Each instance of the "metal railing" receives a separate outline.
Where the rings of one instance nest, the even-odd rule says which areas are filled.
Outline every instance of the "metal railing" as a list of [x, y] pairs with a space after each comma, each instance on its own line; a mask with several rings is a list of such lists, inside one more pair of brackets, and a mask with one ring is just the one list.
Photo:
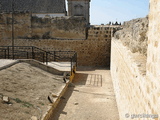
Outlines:
[[76, 66], [77, 68], [77, 53], [74, 51], [51, 51], [50, 53], [54, 54], [54, 61], [59, 62], [70, 62], [71, 64], [70, 68], [71, 66], [71, 74], [72, 76], [72, 72], [74, 68], [72, 67]]
[[53, 55], [50, 53], [39, 48], [32, 46], [14, 46], [14, 50], [12, 46], [0, 46], [0, 59], [34, 59], [41, 62], [46, 62], [47, 65], [48, 61], [50, 61], [54, 59], [54, 55]]
[[41, 62], [48, 64], [48, 62], [54, 61], [59, 62], [71, 62], [71, 74], [73, 70], [73, 66], [77, 66], [77, 53], [73, 51], [46, 51], [41, 49], [37, 47], [31, 46], [14, 46], [14, 50], [12, 46], [0, 46], [0, 59], [34, 59]]

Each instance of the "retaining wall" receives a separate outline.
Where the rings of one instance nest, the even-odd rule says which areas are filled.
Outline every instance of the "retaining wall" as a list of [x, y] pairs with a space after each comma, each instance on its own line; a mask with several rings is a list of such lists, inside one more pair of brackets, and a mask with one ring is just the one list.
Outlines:
[[[152, 117], [155, 118], [159, 111], [157, 108], [158, 106], [157, 100], [158, 94], [154, 94], [153, 95], [156, 84], [152, 79], [147, 79], [146, 72], [146, 57], [140, 54], [136, 53], [132, 53], [128, 48], [129, 47], [124, 46], [120, 40], [113, 39], [112, 41], [111, 56], [111, 73], [114, 86], [119, 113], [120, 117], [120, 120], [126, 120], [131, 119], [135, 117], [134, 114], [138, 115], [141, 114], [145, 114], [156, 115]], [[149, 118], [146, 120], [150, 120]], [[135, 120], [139, 120], [141, 119], [137, 119]], [[150, 119], [153, 120], [152, 118]]]

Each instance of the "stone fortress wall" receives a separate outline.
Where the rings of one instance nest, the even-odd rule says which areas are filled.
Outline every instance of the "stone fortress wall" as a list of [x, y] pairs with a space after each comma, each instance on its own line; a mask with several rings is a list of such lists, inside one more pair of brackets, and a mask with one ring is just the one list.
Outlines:
[[148, 42], [147, 59], [146, 70], [147, 75], [146, 84], [148, 85], [147, 89], [148, 89], [147, 93], [151, 96], [149, 96], [150, 100], [149, 99], [148, 106], [150, 106], [152, 108], [153, 112], [159, 114], [159, 119], [160, 117], [160, 91], [160, 71], [160, 42], [159, 37], [160, 39], [160, 32], [159, 34], [160, 28], [160, 20], [159, 22], [160, 16], [159, 12], [160, 10], [160, 1], [156, 0], [150, 0], [150, 8], [149, 21], [148, 38]]
[[[13, 14], [14, 24], [14, 34], [16, 39], [52, 39], [56, 38], [73, 39], [86, 39], [86, 26], [85, 19], [82, 17], [71, 17], [67, 16], [63, 17], [47, 18], [39, 18], [35, 16], [33, 18], [31, 13], [18, 12]], [[12, 29], [12, 14], [10, 13], [4, 13], [0, 14], [0, 38], [3, 39], [10, 39], [12, 34], [11, 35]]]
[[45, 39], [52, 39], [56, 38], [67, 39], [86, 39], [86, 26], [85, 19], [82, 17], [72, 17], [67, 16], [63, 17], [49, 18], [44, 18], [32, 17], [31, 22], [32, 34], [32, 38], [36, 37], [34, 38], [38, 39], [40, 38]]
[[[78, 56], [78, 65], [87, 66], [109, 66], [110, 64], [110, 55], [111, 37], [111, 32], [112, 28], [108, 27], [107, 28], [108, 33], [104, 32], [105, 30], [101, 30], [100, 27], [98, 31], [98, 27], [93, 27], [88, 30], [88, 37], [87, 39], [77, 40], [71, 40], [65, 39], [62, 40], [56, 39], [17, 39], [15, 40], [15, 44], [19, 46], [23, 45], [30, 46], [36, 46], [45, 50], [52, 51], [56, 50], [57, 51], [61, 50], [62, 51], [76, 51]], [[95, 28], [97, 29], [94, 29]], [[109, 36], [106, 36], [107, 35]]]
[[[31, 17], [29, 13], [17, 13], [19, 14], [14, 14], [14, 19], [17, 19], [15, 20], [14, 21], [14, 28], [15, 30], [14, 35], [15, 33], [15, 38], [22, 37], [27, 37], [29, 36], [31, 32], [30, 27], [31, 29]], [[10, 13], [1, 13], [0, 16], [0, 40], [4, 39], [7, 40], [12, 38], [12, 14]]]
[[[111, 41], [111, 37], [112, 31], [114, 26], [105, 25], [99, 26], [92, 26], [88, 28], [85, 27], [86, 23], [83, 17], [69, 17], [47, 18], [43, 18], [31, 17], [31, 13], [18, 13], [14, 15], [15, 20], [14, 27], [14, 33], [15, 37], [14, 42], [15, 42], [15, 46], [35, 46], [43, 49], [49, 51], [61, 50], [62, 51], [76, 51], [78, 55], [78, 65], [87, 66], [109, 66], [110, 64], [110, 55]], [[11, 41], [12, 35], [12, 23], [11, 14], [1, 14], [0, 19], [0, 23], [1, 28], [0, 33], [0, 46], [5, 46], [12, 45], [12, 39]]]
[[139, 52], [139, 53], [144, 55], [147, 56], [147, 44], [148, 38], [147, 34], [148, 30], [148, 16], [144, 18], [139, 18], [131, 20], [132, 21], [124, 22], [123, 26], [123, 30], [117, 31], [114, 36], [116, 37], [114, 38], [121, 40], [121, 42], [122, 42], [124, 46], [128, 46], [129, 49], [134, 53]]
[[[158, 120], [157, 115], [160, 117], [160, 102], [159, 104], [160, 96], [159, 92], [160, 90], [159, 83], [160, 77], [160, 44], [159, 40], [160, 36], [159, 31], [160, 31], [159, 27], [160, 21], [159, 23], [160, 16], [158, 12], [160, 11], [160, 6], [159, 8], [160, 1], [154, 0], [150, 0], [150, 12], [148, 17], [149, 21], [148, 29], [146, 23], [142, 24], [146, 18], [133, 20], [124, 24], [128, 26], [122, 30], [117, 32], [112, 40], [111, 46], [111, 73], [115, 91], [118, 108], [119, 112], [120, 120], [136, 119], [137, 120], [144, 119], [144, 116], [141, 116], [144, 114], [153, 115], [145, 119], [150, 120]], [[129, 30], [134, 24], [134, 31]], [[138, 31], [136, 32], [136, 28]], [[144, 30], [147, 29], [147, 33], [146, 30]], [[147, 46], [146, 44], [147, 41]]]
[[[127, 22], [123, 25], [124, 29], [119, 31], [115, 33], [115, 37], [111, 39], [112, 34], [113, 26], [91, 26], [87, 31], [83, 25], [82, 29], [78, 28], [78, 33], [71, 39], [66, 39], [69, 37], [60, 38], [56, 37], [61, 34], [55, 34], [50, 32], [51, 31], [50, 26], [46, 26], [47, 20], [49, 23], [51, 19], [43, 19], [31, 18], [29, 13], [16, 15], [22, 20], [20, 21], [16, 21], [15, 25], [15, 45], [20, 46], [36, 46], [46, 50], [52, 51], [57, 50], [75, 50], [78, 54], [78, 65], [95, 66], [106, 66], [110, 64], [110, 51], [111, 53], [111, 73], [113, 81], [116, 97], [118, 108], [119, 110], [120, 120], [127, 120], [132, 118], [130, 117], [134, 117], [133, 114], [139, 115], [140, 114], [158, 114], [160, 117], [160, 102], [159, 104], [160, 96], [159, 92], [160, 90], [159, 86], [160, 72], [160, 44], [159, 40], [160, 36], [159, 31], [160, 31], [159, 24], [160, 14], [159, 16], [160, 6], [159, 8], [160, 1], [154, 0], [150, 0], [150, 12], [148, 18], [137, 19]], [[10, 17], [4, 17], [2, 14], [0, 17], [0, 45], [5, 45], [3, 46], [11, 45], [11, 15], [6, 15]], [[74, 35], [76, 27], [69, 30], [64, 31], [68, 37], [68, 34]], [[71, 26], [82, 25], [86, 24], [83, 22], [78, 22], [78, 20], [74, 20], [77, 22], [70, 22]], [[62, 19], [60, 24], [56, 24], [56, 30], [61, 31], [60, 26], [58, 25], [64, 25], [66, 19]], [[41, 29], [41, 24], [45, 28]], [[48, 35], [47, 31], [49, 32], [49, 38]], [[149, 19], [149, 25], [147, 24]], [[43, 20], [45, 21], [43, 25]], [[151, 116], [154, 118], [155, 116]]]

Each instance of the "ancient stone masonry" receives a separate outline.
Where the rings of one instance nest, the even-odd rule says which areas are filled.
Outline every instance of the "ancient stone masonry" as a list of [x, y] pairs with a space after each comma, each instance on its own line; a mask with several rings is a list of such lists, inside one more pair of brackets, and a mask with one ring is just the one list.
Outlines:
[[[86, 29], [85, 22], [85, 20], [81, 17], [70, 17], [60, 18], [62, 17], [56, 18], [45, 18], [29, 17], [30, 13], [23, 14], [21, 15], [15, 15], [14, 33], [15, 37], [14, 42], [15, 42], [15, 46], [35, 46], [48, 51], [53, 51], [57, 50], [66, 51], [76, 51], [78, 55], [78, 65], [91, 66], [109, 66], [110, 64], [110, 55], [111, 39], [112, 31], [114, 26], [109, 26], [111, 25], [105, 26], [106, 25], [96, 26], [92, 26]], [[9, 14], [8, 14], [4, 16], [2, 14], [1, 19], [1, 21], [5, 21], [5, 23], [1, 24], [2, 28], [0, 37], [1, 37], [0, 41], [0, 45], [6, 46], [10, 45], [11, 46], [12, 45], [11, 36], [11, 24], [6, 24], [6, 17], [10, 18]], [[25, 16], [22, 19], [21, 16]]]
[[[160, 44], [159, 40], [160, 36], [159, 32], [160, 30], [160, 15], [159, 13], [160, 9], [159, 4], [160, 6], [160, 1], [154, 0], [150, 0], [150, 12], [148, 17], [149, 19], [149, 28], [146, 18], [133, 20], [124, 24], [124, 29], [115, 33], [115, 38], [112, 39], [111, 58], [111, 73], [114, 85], [114, 86], [118, 108], [119, 110], [120, 120], [127, 120], [131, 118], [133, 114], [138, 115], [144, 115], [142, 114], [151, 115], [147, 118], [143, 118], [139, 116], [137, 119], [158, 120], [160, 119], [160, 102], [159, 104], [160, 96], [159, 92], [160, 90], [159, 83], [160, 77]], [[133, 33], [131, 30], [133, 26]]]
[[[30, 28], [31, 24], [30, 20], [31, 22], [31, 14], [29, 13], [21, 13], [21, 12], [17, 14], [14, 14], [14, 30], [15, 38], [27, 37], [31, 34], [31, 30]], [[0, 40], [6, 40], [6, 41], [11, 39], [12, 35], [12, 14], [10, 13], [3, 13], [1, 14], [0, 15]]]
[[[111, 39], [114, 28], [117, 28], [118, 26], [107, 25], [93, 26], [88, 27], [87, 28], [88, 24], [84, 16], [78, 16], [52, 17], [48, 16], [44, 17], [45, 18], [33, 16], [33, 13], [29, 12], [22, 12], [18, 11], [20, 12], [14, 12], [13, 15], [13, 19], [12, 17], [12, 13], [1, 13], [0, 16], [0, 44], [1, 46], [5, 46], [12, 45], [12, 31], [14, 35], [14, 45], [17, 46], [35, 46], [48, 51], [60, 50], [69, 51], [76, 51], [78, 54], [78, 65], [97, 66], [109, 66], [110, 64], [110, 57]], [[12, 19], [14, 24], [13, 25], [13, 32], [12, 29]], [[87, 1], [83, 1], [84, 4]], [[87, 3], [89, 2], [88, 0]]]
[[123, 26], [123, 30], [121, 30], [117, 32], [116, 31], [115, 37], [116, 39], [120, 39], [122, 41], [123, 45], [128, 46], [128, 47], [133, 53], [138, 52], [146, 56], [147, 54], [147, 43], [148, 39], [147, 35], [148, 27], [148, 17], [144, 18], [140, 18], [129, 21], [124, 23]]
[[[13, 14], [14, 20], [14, 35], [16, 39], [27, 39], [53, 39], [57, 38], [70, 39], [86, 39], [86, 23], [84, 18], [82, 17], [64, 17], [46, 18], [32, 17], [32, 13], [17, 12]], [[11, 35], [12, 29], [12, 17], [11, 13], [1, 13], [0, 16], [0, 36], [1, 40], [4, 39], [10, 39], [12, 34]]]
[[[14, 38], [15, 46], [36, 46], [43, 49], [48, 51], [61, 50], [76, 51], [78, 54], [78, 64], [80, 65], [97, 66], [109, 66], [110, 64], [110, 55], [111, 39], [111, 35], [113, 28], [113, 26], [104, 26], [106, 25], [98, 26], [92, 26], [88, 28], [86, 28], [86, 23], [84, 18], [82, 17], [62, 17], [48, 18], [44, 18], [32, 17], [31, 13], [30, 13], [16, 12], [18, 13], [14, 13], [14, 32], [15, 40]], [[0, 17], [0, 44], [1, 46], [5, 46], [12, 45], [12, 40], [11, 42], [12, 34], [12, 20], [11, 13], [2, 13]]]
[[114, 86], [114, 90], [116, 95], [116, 99], [119, 112], [120, 120], [126, 120], [131, 118], [126, 118], [125, 114], [126, 116], [127, 112], [129, 115], [134, 114], [140, 114], [147, 113], [151, 114], [150, 109], [148, 104], [150, 97], [149, 99], [150, 94], [148, 93], [147, 92], [149, 80], [147, 83], [146, 78], [146, 57], [137, 53], [133, 53], [129, 50], [127, 46], [124, 46], [120, 40], [112, 39], [111, 58], [111, 74]]
[[16, 39], [14, 43], [18, 46], [26, 45], [24, 46], [36, 46], [45, 50], [50, 51], [58, 50], [65, 51], [76, 51], [78, 56], [78, 65], [87, 66], [109, 66], [110, 64], [110, 56], [111, 38], [111, 33], [113, 28], [110, 26], [93, 26], [88, 29], [88, 37], [87, 39], [75, 40], [74, 39], [70, 40], [66, 39], [62, 40], [56, 39]]
[[64, 17], [48, 18], [44, 18], [32, 17], [31, 25], [32, 31], [32, 38], [53, 39], [53, 38], [70, 39], [86, 39], [86, 26], [85, 19], [82, 17]]
[[[27, 12], [25, 13], [14, 13], [14, 36], [15, 34], [14, 45], [17, 46], [33, 46], [38, 47], [47, 51], [77, 51], [78, 65], [81, 66], [110, 66], [114, 89], [116, 96], [117, 105], [119, 112], [120, 120], [127, 120], [134, 119], [135, 115], [141, 115], [146, 114], [150, 117], [145, 119], [150, 120], [160, 120], [160, 51], [160, 13], [159, 15], [160, 7], [160, 1], [156, 0], [150, 0], [150, 12], [148, 17], [135, 19], [124, 23], [122, 27], [109, 25], [91, 26], [86, 28], [87, 23], [84, 17], [59, 17], [55, 18], [49, 17], [44, 18], [32, 17], [32, 13]], [[11, 13], [2, 13], [0, 16], [0, 46], [12, 46], [12, 18]], [[68, 0], [73, 3], [69, 5], [77, 5], [78, 8], [82, 8], [81, 0]], [[139, 116], [136, 120], [143, 118]], [[90, 0], [82, 0], [88, 2]], [[77, 10], [78, 14], [80, 12]], [[78, 6], [76, 3], [78, 2]]]
[[159, 15], [160, 7], [160, 1], [154, 0], [150, 0], [150, 6], [149, 23], [148, 38], [148, 42], [147, 59], [147, 63], [146, 67], [147, 73], [147, 79], [148, 91], [147, 91], [150, 95], [150, 101], [148, 102], [148, 106], [151, 108], [153, 113], [159, 114], [159, 118], [160, 116], [160, 81], [160, 39], [160, 20], [160, 13]]

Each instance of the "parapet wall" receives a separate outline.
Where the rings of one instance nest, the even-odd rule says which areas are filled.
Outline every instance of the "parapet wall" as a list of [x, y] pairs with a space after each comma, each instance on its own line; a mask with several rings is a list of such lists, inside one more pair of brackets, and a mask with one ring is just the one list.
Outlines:
[[[160, 85], [160, 43], [159, 39], [160, 37], [159, 30], [160, 32], [160, 15], [159, 13], [160, 9], [159, 4], [160, 6], [160, 1], [156, 0], [150, 0], [149, 26], [148, 28], [147, 35], [143, 37], [148, 37], [146, 50], [147, 58], [144, 57], [144, 54], [139, 54], [137, 53], [141, 53], [140, 51], [135, 53], [126, 45], [125, 45], [123, 40], [126, 36], [122, 36], [120, 40], [119, 37], [118, 32], [116, 38], [118, 39], [112, 39], [111, 61], [111, 73], [114, 85], [116, 96], [119, 111], [120, 117], [121, 120], [128, 120], [128, 118], [132, 119], [133, 115], [133, 114], [137, 115], [136, 119], [141, 120], [139, 119], [154, 120], [159, 120], [160, 118], [160, 102], [159, 104], [160, 96], [160, 92], [159, 94], [160, 89], [159, 85]], [[150, 115], [147, 119], [146, 116], [138, 116], [139, 115], [143, 115], [144, 114], [146, 115]], [[127, 35], [131, 33], [126, 31], [122, 35], [126, 34]], [[143, 61], [138, 62], [138, 64], [136, 63], [137, 59], [142, 60]], [[135, 44], [135, 48], [140, 46]], [[146, 64], [146, 68], [142, 67]], [[138, 43], [142, 46], [144, 44]], [[131, 40], [127, 39], [125, 39], [129, 41]], [[137, 54], [138, 55], [136, 57], [135, 54]], [[146, 58], [146, 63], [145, 61]], [[142, 71], [147, 71], [145, 72]]]
[[148, 47], [147, 43], [148, 39], [147, 33], [148, 29], [148, 17], [144, 17], [146, 18], [142, 18], [134, 19], [130, 21], [125, 22], [123, 25], [123, 30], [120, 30], [114, 34], [115, 38], [121, 40], [124, 46], [127, 46], [133, 53], [138, 52], [143, 55], [147, 56], [147, 45]]
[[[144, 115], [142, 114], [155, 115], [153, 118], [156, 118], [158, 114], [160, 114], [159, 110], [156, 108], [160, 108], [159, 107], [157, 103], [158, 99], [157, 98], [158, 94], [155, 89], [155, 81], [154, 83], [152, 79], [147, 79], [146, 74], [146, 60], [145, 56], [142, 55], [137, 53], [133, 53], [129, 50], [127, 46], [124, 46], [123, 43], [119, 40], [112, 39], [111, 58], [111, 74], [114, 86], [114, 91], [115, 89], [117, 103], [120, 117], [120, 120], [126, 120], [135, 118], [134, 114], [137, 115]], [[147, 120], [154, 120], [150, 117], [152, 119], [147, 118]], [[156, 93], [157, 94], [152, 94], [152, 93]]]

